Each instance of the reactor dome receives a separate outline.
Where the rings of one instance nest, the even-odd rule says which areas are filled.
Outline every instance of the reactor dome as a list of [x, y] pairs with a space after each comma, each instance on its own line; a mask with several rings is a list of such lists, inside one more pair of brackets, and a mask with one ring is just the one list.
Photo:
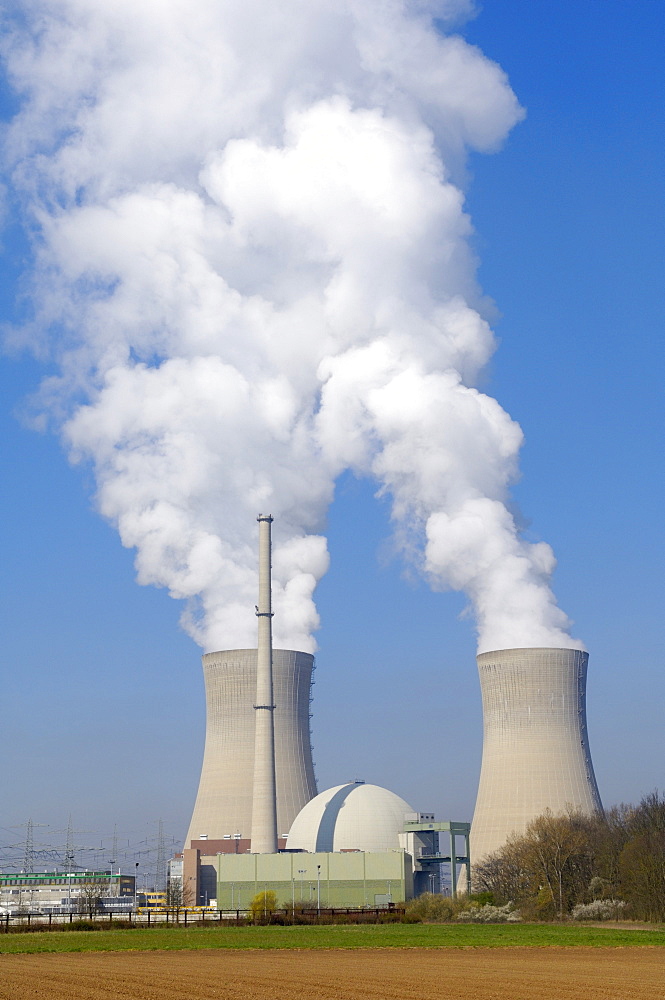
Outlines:
[[368, 852], [396, 849], [400, 847], [398, 835], [404, 830], [405, 816], [413, 811], [409, 804], [393, 792], [376, 785], [355, 781], [331, 788], [320, 793], [303, 807], [291, 825], [286, 845], [289, 850], [299, 849], [309, 852], [337, 852], [347, 850], [356, 850]]

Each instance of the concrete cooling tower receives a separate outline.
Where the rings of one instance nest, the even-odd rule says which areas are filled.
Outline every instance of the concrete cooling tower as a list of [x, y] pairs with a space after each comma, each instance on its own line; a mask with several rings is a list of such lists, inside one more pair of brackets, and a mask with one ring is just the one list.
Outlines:
[[[257, 648], [206, 653], [202, 658], [205, 682], [207, 719], [204, 757], [198, 793], [185, 846], [194, 839], [221, 840], [230, 836], [247, 842], [251, 837], [254, 775], [257, 686]], [[306, 803], [317, 794], [312, 758], [310, 734], [310, 691], [314, 660], [311, 654], [297, 651], [274, 649], [272, 653], [272, 670], [274, 713], [275, 778], [277, 805], [277, 831], [279, 838], [287, 834], [295, 817]]]
[[542, 648], [516, 648], [483, 653], [477, 657], [482, 695], [484, 732], [481, 774], [470, 839], [472, 863], [501, 847], [512, 833], [522, 834], [530, 821], [548, 809], [557, 814], [572, 809], [588, 814], [602, 809], [590, 755], [586, 721], [586, 681], [588, 653], [573, 649]]

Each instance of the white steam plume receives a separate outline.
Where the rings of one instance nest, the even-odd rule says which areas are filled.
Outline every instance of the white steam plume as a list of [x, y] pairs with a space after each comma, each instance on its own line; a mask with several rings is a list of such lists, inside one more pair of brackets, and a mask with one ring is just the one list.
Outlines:
[[398, 0], [92, 0], [24, 0], [20, 21], [10, 22], [4, 40], [6, 64], [22, 105], [6, 136], [13, 182], [35, 234], [34, 322], [19, 334], [56, 362], [60, 374], [43, 384], [39, 404], [56, 422], [71, 454], [94, 463], [100, 512], [117, 526], [124, 545], [136, 548], [138, 578], [189, 602], [184, 625], [205, 649], [254, 645], [256, 573], [255, 515], [259, 510], [275, 514], [275, 637], [277, 644], [311, 651], [318, 620], [312, 592], [329, 565], [323, 529], [336, 478], [346, 468], [372, 477], [392, 499], [397, 538], [436, 588], [464, 589], [474, 604], [481, 648], [573, 644], [548, 584], [555, 560], [547, 544], [527, 545], [506, 506], [522, 432], [495, 401], [473, 387], [494, 346], [481, 310], [462, 191], [465, 151], [495, 149], [522, 114], [501, 70], [460, 38], [433, 27], [433, 15], [453, 23], [471, 12], [468, 0], [433, 3]]

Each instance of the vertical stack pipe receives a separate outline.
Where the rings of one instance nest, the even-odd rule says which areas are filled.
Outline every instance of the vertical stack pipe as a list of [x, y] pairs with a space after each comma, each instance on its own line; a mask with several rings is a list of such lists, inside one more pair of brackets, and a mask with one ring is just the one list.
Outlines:
[[272, 659], [271, 561], [271, 526], [273, 519], [270, 515], [259, 515], [257, 519], [259, 524], [259, 601], [256, 611], [258, 622], [258, 641], [255, 714], [255, 743], [252, 811], [251, 846], [252, 853], [276, 853], [278, 848], [277, 839], [277, 817], [275, 759]]
[[589, 815], [602, 809], [590, 754], [586, 720], [586, 684], [588, 653], [575, 649], [543, 648], [516, 648], [482, 653], [477, 658], [482, 695], [484, 732], [481, 774], [470, 839], [472, 863], [502, 847], [511, 834], [523, 835], [529, 822], [548, 810], [557, 815], [572, 810]]

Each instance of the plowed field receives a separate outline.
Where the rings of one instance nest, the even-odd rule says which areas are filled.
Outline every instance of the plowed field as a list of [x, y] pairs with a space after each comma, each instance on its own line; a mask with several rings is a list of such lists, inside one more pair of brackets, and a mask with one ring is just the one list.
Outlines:
[[434, 997], [458, 1000], [661, 1000], [665, 995], [665, 952], [660, 948], [605, 949], [601, 948], [533, 948], [475, 949], [398, 949], [373, 950], [141, 952], [19, 955], [0, 955], [0, 999], [5, 1000], [229, 1000], [396, 1000], [429, 1000]]

